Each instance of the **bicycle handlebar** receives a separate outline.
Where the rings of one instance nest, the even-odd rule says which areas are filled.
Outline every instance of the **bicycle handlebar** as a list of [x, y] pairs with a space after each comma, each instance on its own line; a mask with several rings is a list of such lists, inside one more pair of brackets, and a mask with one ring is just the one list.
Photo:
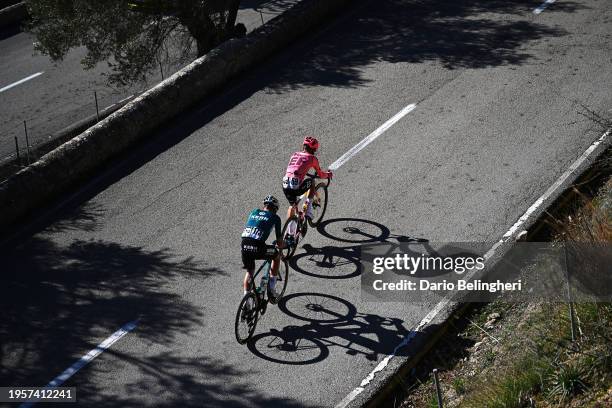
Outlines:
[[[318, 174], [314, 173], [316, 174], [306, 174], [306, 177], [308, 177], [312, 179], [320, 178]], [[327, 184], [328, 188], [331, 182], [331, 178], [327, 178]]]

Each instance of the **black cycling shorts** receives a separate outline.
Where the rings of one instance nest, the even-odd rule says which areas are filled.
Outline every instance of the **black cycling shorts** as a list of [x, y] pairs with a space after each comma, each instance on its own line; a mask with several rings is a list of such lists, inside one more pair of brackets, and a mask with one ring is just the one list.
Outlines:
[[255, 260], [260, 260], [264, 259], [266, 260], [275, 258], [277, 256], [278, 252], [274, 245], [268, 245], [264, 242], [250, 238], [242, 238], [241, 249], [243, 268], [251, 270], [255, 268]]
[[302, 183], [298, 189], [283, 188], [283, 191], [287, 199], [291, 205], [295, 204], [299, 201], [299, 197], [306, 193], [310, 189], [312, 185], [313, 179], [311, 178], [305, 178]]

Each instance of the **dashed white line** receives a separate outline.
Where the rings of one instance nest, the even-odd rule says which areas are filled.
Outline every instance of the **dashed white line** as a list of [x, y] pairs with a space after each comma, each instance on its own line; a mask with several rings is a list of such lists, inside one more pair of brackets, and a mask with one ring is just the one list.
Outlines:
[[556, 1], [557, 0], [545, 0], [540, 6], [533, 10], [533, 14], [535, 14], [537, 15], [544, 11], [548, 6]]
[[[125, 335], [134, 329], [137, 325], [138, 321], [133, 321], [126, 324], [106, 339], [95, 348], [91, 350], [58, 376], [46, 385], [46, 388], [53, 388], [58, 387], [61, 385], [82, 368], [97, 357]], [[25, 403], [20, 406], [20, 408], [26, 408], [31, 407], [34, 403]]]
[[14, 87], [28, 81], [41, 75], [45, 72], [43, 70], [42, 72], [38, 72], [20, 80], [6, 86], [2, 88], [0, 88], [0, 93], [1, 93]]
[[[490, 258], [495, 254], [495, 252], [503, 243], [508, 242], [519, 229], [542, 204], [553, 195], [558, 188], [576, 171], [593, 152], [597, 147], [604, 143], [606, 139], [611, 135], [612, 128], [603, 134], [599, 139], [592, 143], [578, 159], [547, 189], [545, 193], [536, 200], [507, 232], [502, 237], [484, 256], [486, 260]], [[366, 386], [373, 380], [376, 374], [386, 368], [392, 358], [396, 356], [398, 351], [409, 344], [411, 340], [415, 337], [416, 333], [435, 318], [452, 300], [452, 298], [445, 298], [436, 305], [402, 341], [394, 350], [391, 354], [387, 355], [362, 381], [359, 386], [355, 388], [338, 403], [334, 408], [345, 408], [360, 394], [364, 391]], [[465, 275], [465, 280], [470, 280], [476, 272], [476, 270], [472, 270]]]
[[410, 104], [404, 108], [369, 135], [349, 150], [329, 166], [329, 169], [336, 170], [382, 134], [407, 114], [416, 108], [416, 104]]

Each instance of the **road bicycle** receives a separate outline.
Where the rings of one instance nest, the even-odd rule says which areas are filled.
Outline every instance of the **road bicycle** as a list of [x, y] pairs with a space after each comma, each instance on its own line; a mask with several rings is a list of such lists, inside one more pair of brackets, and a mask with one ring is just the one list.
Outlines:
[[[320, 224], [323, 219], [328, 203], [329, 198], [328, 193], [328, 188], [331, 182], [331, 177], [325, 181], [320, 182], [314, 186], [314, 194], [312, 200], [313, 216], [311, 220], [305, 217], [307, 206], [305, 199], [309, 193], [307, 192], [300, 197], [300, 200], [293, 205], [294, 215], [285, 221], [282, 231], [282, 235], [285, 245], [281, 252], [281, 257], [286, 260], [291, 258], [295, 252], [299, 242], [306, 234], [308, 226], [315, 228]], [[318, 178], [316, 174], [309, 174], [306, 176], [313, 179]], [[300, 202], [304, 201], [300, 210]]]
[[[243, 344], [247, 342], [252, 336], [255, 330], [259, 317], [265, 314], [268, 302], [276, 304], [280, 301], [285, 292], [287, 286], [289, 269], [286, 261], [281, 257], [274, 294], [269, 286], [269, 282], [272, 260], [270, 259], [264, 261], [256, 272], [250, 277], [249, 284], [249, 290], [244, 296], [239, 304], [235, 320], [235, 335], [238, 343]], [[263, 271], [262, 278], [259, 286], [256, 286], [255, 279]]]

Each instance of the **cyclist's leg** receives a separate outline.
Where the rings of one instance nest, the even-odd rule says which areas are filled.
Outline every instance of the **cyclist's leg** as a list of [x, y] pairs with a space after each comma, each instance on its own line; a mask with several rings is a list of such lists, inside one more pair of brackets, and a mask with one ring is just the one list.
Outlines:
[[273, 277], [277, 277], [280, 264], [280, 252], [278, 252], [276, 256], [273, 258], [272, 259], [272, 263], [271, 274]]
[[283, 188], [283, 193], [284, 191], [285, 196], [289, 203], [289, 206], [287, 212], [287, 219], [291, 218], [296, 212], [296, 206], [298, 199], [296, 195], [296, 190], [291, 189], [287, 188]]
[[280, 251], [277, 250], [275, 246], [268, 246], [268, 259], [271, 259], [271, 263], [270, 278], [268, 284], [270, 289], [274, 292], [277, 281], [278, 276], [278, 272], [281, 260], [280, 259], [281, 255]]
[[280, 258], [281, 253], [276, 247], [275, 245], [266, 245], [265, 252], [265, 256], [262, 256], [262, 259], [271, 260], [271, 268], [270, 273], [272, 277], [276, 277], [278, 275], [278, 271]]
[[287, 219], [291, 218], [296, 212], [296, 206], [294, 204], [290, 204], [287, 211]]
[[245, 293], [248, 292], [249, 288], [249, 282], [251, 281], [254, 271], [254, 269], [248, 269], [245, 275], [243, 282], [243, 288]]
[[246, 293], [249, 289], [249, 283], [254, 273], [255, 267], [255, 260], [257, 252], [257, 243], [252, 240], [243, 237], [241, 244], [241, 252], [243, 267], [246, 271], [243, 281], [243, 288]]
[[314, 179], [310, 179], [310, 185], [308, 189], [308, 198], [310, 201], [313, 197], [315, 192], [315, 188], [316, 182], [315, 184]]
[[270, 288], [273, 292], [274, 293], [277, 281], [278, 277], [278, 272], [280, 261], [280, 252], [272, 261], [271, 276], [268, 284]]
[[314, 179], [309, 178], [304, 180], [304, 193], [306, 193], [307, 194], [305, 203], [307, 207], [307, 213], [306, 211], [307, 216], [311, 217], [312, 215], [312, 199], [314, 195], [315, 191], [314, 185], [315, 187]]
[[[283, 191], [289, 203], [289, 207], [287, 211], [287, 220], [297, 215], [298, 210], [297, 205], [300, 195], [301, 195], [300, 190], [296, 190], [287, 188], [284, 188]], [[289, 229], [289, 235], [292, 236], [296, 233], [296, 227], [292, 224]]]

